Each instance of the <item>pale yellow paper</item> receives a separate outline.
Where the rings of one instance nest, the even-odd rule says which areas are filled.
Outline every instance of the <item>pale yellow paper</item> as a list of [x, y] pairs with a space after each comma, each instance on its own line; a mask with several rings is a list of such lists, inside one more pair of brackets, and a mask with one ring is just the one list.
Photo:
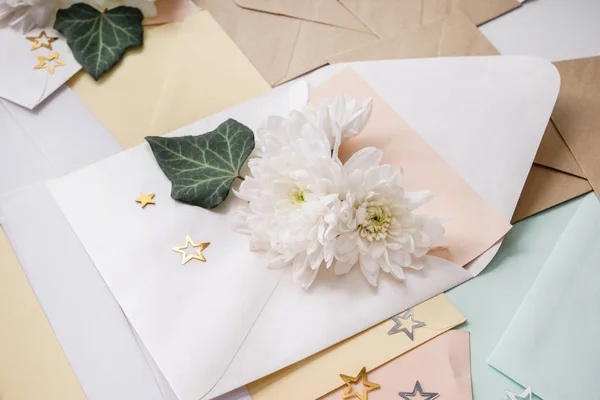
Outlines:
[[98, 119], [124, 148], [129, 148], [144, 142], [144, 137], [162, 135], [249, 99], [268, 92], [271, 88], [207, 11], [200, 11], [182, 22], [146, 29], [143, 48], [128, 52], [120, 64], [97, 82], [87, 74], [79, 74], [68, 83], [72, 89]]
[[363, 366], [371, 370], [464, 322], [465, 318], [451, 303], [443, 293], [414, 307], [414, 319], [426, 322], [426, 326], [414, 329], [414, 342], [409, 339], [407, 335], [402, 332], [392, 335], [386, 334], [395, 325], [392, 320], [385, 321], [357, 335], [293, 365], [252, 383], [247, 386], [253, 400], [277, 400], [293, 398], [302, 399], [312, 399], [317, 398], [337, 388], [343, 384], [338, 374], [345, 371], [359, 371]]
[[66, 358], [59, 343], [50, 326], [2, 230], [0, 230], [0, 400], [86, 400], [85, 395]]

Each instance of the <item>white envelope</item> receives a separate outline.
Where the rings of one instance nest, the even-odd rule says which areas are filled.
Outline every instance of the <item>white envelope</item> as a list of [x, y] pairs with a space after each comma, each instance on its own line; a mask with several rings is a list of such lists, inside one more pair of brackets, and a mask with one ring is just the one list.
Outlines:
[[[290, 274], [266, 270], [257, 255], [247, 251], [247, 238], [234, 234], [227, 224], [227, 211], [216, 213], [167, 201], [142, 212], [133, 201], [142, 190], [168, 194], [170, 185], [156, 164], [147, 145], [142, 145], [51, 183], [49, 187], [56, 201], [117, 299], [168, 382], [180, 400], [210, 399], [292, 363], [363, 330], [388, 317], [472, 277], [471, 273], [451, 263], [442, 261], [421, 273], [410, 274], [404, 285], [384, 278], [376, 291], [352, 274], [340, 279], [327, 280], [313, 291], [305, 292], [292, 282]], [[553, 66], [543, 60], [527, 57], [483, 57], [409, 60], [356, 64], [354, 68], [479, 194], [509, 219], [513, 211], [558, 93], [559, 77]], [[177, 131], [175, 135], [205, 132], [213, 128], [226, 117], [232, 117], [254, 128], [268, 115], [278, 110], [277, 95], [270, 94]], [[182, 244], [187, 232], [200, 241], [214, 242], [206, 253], [209, 263], [198, 267], [182, 267], [175, 275], [159, 267], [173, 263], [170, 248]], [[313, 84], [331, 75], [336, 68], [329, 67], [311, 74], [307, 80]], [[485, 256], [476, 270], [485, 266]]]
[[[81, 68], [80, 64], [76, 61], [64, 37], [52, 28], [47, 28], [43, 30], [49, 37], [59, 38], [51, 43], [52, 50], [42, 47], [32, 50], [33, 42], [26, 37], [37, 37], [42, 30], [37, 29], [22, 35], [10, 28], [0, 28], [0, 77], [0, 97], [4, 98], [29, 109], [33, 109], [61, 86]], [[44, 68], [37, 69], [33, 68], [41, 63], [37, 56], [49, 58], [56, 52], [58, 56], [58, 60], [65, 65], [55, 66], [53, 74]], [[46, 43], [46, 39], [38, 39], [44, 43]]]

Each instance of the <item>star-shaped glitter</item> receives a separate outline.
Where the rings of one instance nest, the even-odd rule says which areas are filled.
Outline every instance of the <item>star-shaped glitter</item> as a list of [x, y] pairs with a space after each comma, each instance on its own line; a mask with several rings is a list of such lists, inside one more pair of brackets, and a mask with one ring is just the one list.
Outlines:
[[[198, 244], [194, 243], [190, 236], [188, 234], [186, 237], [186, 243], [182, 246], [176, 247], [171, 250], [182, 254], [182, 265], [193, 259], [199, 260], [206, 263], [206, 259], [202, 252], [205, 249], [211, 244], [208, 242]], [[187, 250], [190, 245], [194, 248], [197, 248], [197, 251], [194, 253], [188, 255]]]
[[[39, 35], [36, 37], [32, 36], [30, 37], [26, 37], [26, 39], [33, 42], [33, 44], [31, 48], [31, 52], [41, 47], [51, 50], [52, 50], [52, 45], [51, 43], [59, 39], [57, 38], [59, 37], [48, 37], [45, 31], [41, 31]], [[47, 41], [39, 41], [41, 40], [38, 40], [43, 38], [47, 39], [45, 40]]]
[[[347, 399], [352, 397], [356, 397], [360, 400], [368, 400], [368, 392], [375, 390], [380, 388], [380, 385], [376, 383], [368, 381], [367, 376], [366, 367], [363, 367], [357, 376], [353, 377], [342, 374], [340, 376], [346, 385], [346, 389], [342, 396], [343, 399]], [[362, 393], [355, 392], [352, 383], [357, 383], [360, 379], [363, 387]]]
[[419, 394], [419, 399], [424, 400], [433, 400], [439, 397], [439, 393], [434, 393], [424, 392], [421, 385], [419, 381], [416, 381], [414, 388], [412, 392], [399, 392], [400, 397], [405, 400], [409, 400], [414, 399], [417, 394]]
[[66, 64], [58, 59], [59, 55], [55, 52], [49, 57], [39, 56], [35, 56], [38, 58], [39, 64], [35, 65], [33, 69], [40, 69], [45, 68], [50, 74], [54, 74], [54, 71], [56, 67], [65, 65]]
[[533, 399], [532, 390], [531, 386], [529, 386], [520, 394], [510, 392], [506, 391], [506, 393], [510, 400], [531, 400]]
[[397, 315], [391, 318], [395, 323], [394, 327], [388, 332], [388, 335], [392, 335], [401, 332], [401, 331], [405, 333], [411, 341], [414, 341], [414, 329], [427, 325], [422, 321], [415, 320], [413, 316], [413, 309], [411, 308], [402, 315]]
[[146, 194], [142, 192], [139, 198], [135, 200], [136, 202], [141, 204], [142, 208], [144, 208], [149, 204], [155, 205], [156, 204], [154, 200], [155, 194], [151, 193], [150, 194]]

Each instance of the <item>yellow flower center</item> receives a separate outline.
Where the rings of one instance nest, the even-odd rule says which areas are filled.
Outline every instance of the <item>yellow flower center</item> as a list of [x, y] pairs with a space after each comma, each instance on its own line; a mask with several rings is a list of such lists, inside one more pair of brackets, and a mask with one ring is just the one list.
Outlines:
[[296, 187], [290, 191], [290, 197], [292, 202], [297, 205], [301, 204], [305, 202], [305, 193], [309, 190]]
[[391, 224], [394, 222], [394, 218], [390, 209], [387, 205], [366, 205], [366, 214], [364, 222], [358, 226], [359, 232], [362, 237], [366, 238], [370, 241], [382, 239], [386, 237]]

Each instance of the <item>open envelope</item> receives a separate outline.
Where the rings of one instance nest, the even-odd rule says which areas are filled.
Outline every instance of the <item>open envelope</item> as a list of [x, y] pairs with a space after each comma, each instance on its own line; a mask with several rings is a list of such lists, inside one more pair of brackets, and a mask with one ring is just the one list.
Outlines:
[[[432, 260], [426, 275], [412, 274], [404, 284], [408, 291], [398, 291], [397, 283], [383, 279], [375, 294], [352, 274], [340, 279], [328, 280], [326, 273], [322, 285], [307, 293], [296, 287], [289, 274], [281, 274], [261, 268], [261, 256], [243, 250], [248, 238], [232, 234], [227, 224], [228, 210], [217, 213], [179, 204], [165, 198], [160, 205], [142, 214], [130, 197], [144, 186], [151, 186], [158, 195], [168, 193], [170, 184], [162, 174], [147, 146], [142, 146], [55, 181], [50, 186], [52, 194], [160, 369], [175, 392], [182, 399], [211, 398], [305, 357], [458, 283], [470, 278], [471, 274], [452, 263]], [[445, 104], [457, 103], [456, 97], [459, 93], [464, 101], [457, 101], [464, 107], [477, 107], [470, 113], [456, 112], [433, 129], [426, 129], [428, 142], [436, 143], [438, 151], [448, 164], [460, 162], [454, 169], [464, 177], [484, 181], [475, 188], [481, 195], [494, 193], [493, 201], [504, 211], [512, 212], [520, 187], [514, 184], [515, 174], [522, 177], [521, 186], [540, 139], [558, 86], [556, 71], [547, 63], [536, 59], [517, 58], [443, 59], [396, 62], [392, 73], [379, 73], [387, 88], [401, 69], [397, 65], [406, 65], [402, 82], [406, 111], [419, 110], [431, 121], [431, 98], [409, 96], [417, 75], [422, 74], [429, 85], [432, 80], [446, 81]], [[533, 100], [534, 95], [537, 106], [521, 121], [521, 127], [538, 134], [519, 132], [523, 160], [499, 158], [472, 157], [474, 146], [478, 145], [482, 153], [490, 150], [484, 135], [472, 136], [471, 122], [479, 127], [482, 120], [506, 120], [494, 105], [512, 108]], [[185, 269], [165, 269], [173, 260], [173, 255], [160, 249], [176, 247], [182, 229], [194, 236], [211, 236], [213, 259], [219, 268]], [[479, 253], [460, 252], [473, 244], [482, 252], [500, 237], [481, 234], [495, 225], [493, 214], [482, 209], [476, 215], [491, 222], [474, 229], [486, 240], [482, 244], [471, 238], [449, 249], [450, 255], [463, 265]], [[227, 115], [255, 127], [274, 104], [266, 95]], [[480, 87], [485, 81], [493, 94], [487, 102], [469, 101], [466, 87]], [[455, 209], [456, 218], [464, 218], [446, 192], [455, 186], [453, 178], [447, 175], [448, 188], [438, 187], [440, 198], [447, 198], [448, 210]], [[222, 120], [222, 115], [198, 122], [191, 130], [197, 132], [207, 131]], [[515, 97], [514, 87], [501, 91], [516, 74], [532, 74], [531, 79], [522, 82]], [[343, 80], [341, 74], [338, 84], [352, 93], [362, 83]], [[495, 68], [493, 83], [487, 74], [476, 80], [474, 70]], [[340, 313], [359, 313], [365, 306], [371, 311], [360, 318], [339, 318]], [[95, 191], [86, 185], [101, 185], [105, 190], [83, 200], [79, 196]], [[432, 172], [422, 168], [413, 169], [407, 158], [407, 176]], [[375, 95], [374, 115], [385, 111], [385, 105]], [[244, 303], [244, 313], [239, 313], [238, 295], [249, 292]], [[498, 168], [502, 170], [490, 186], [488, 173]], [[470, 116], [468, 123], [453, 129], [451, 120], [465, 122], [464, 114]], [[142, 241], [130, 241], [141, 232], [153, 232]], [[278, 324], [291, 312], [295, 315], [294, 323]], [[326, 327], [327, 335], [305, 328], [311, 326]], [[344, 296], [346, 285], [352, 285], [355, 297]], [[128, 276], [146, 277], [132, 286]], [[494, 141], [494, 152], [503, 152], [503, 145]], [[219, 330], [207, 330], [204, 321], [210, 321]], [[431, 164], [432, 170], [443, 174], [437, 161]], [[500, 188], [509, 170], [511, 183]], [[190, 128], [184, 128], [175, 134], [190, 134]], [[465, 160], [472, 160], [478, 167], [468, 167]], [[373, 128], [385, 118], [374, 118]], [[431, 186], [435, 183], [431, 177], [423, 177]], [[459, 130], [468, 137], [459, 139]], [[152, 228], [158, 220], [161, 229]], [[460, 193], [471, 196], [467, 188]], [[356, 94], [368, 95], [363, 89]], [[470, 146], [460, 145], [467, 139]], [[453, 79], [447, 80], [448, 69]], [[470, 156], [463, 154], [467, 146]], [[91, 210], [112, 210], [99, 213]], [[201, 319], [187, 315], [202, 315]], [[424, 158], [429, 157], [421, 147]]]
[[[508, 377], [488, 365], [488, 360], [519, 308], [566, 228], [584, 199], [578, 198], [557, 206], [515, 224], [513, 228], [506, 236], [495, 258], [480, 276], [449, 291], [447, 295], [467, 317], [467, 321], [461, 328], [471, 332], [471, 367], [475, 400], [506, 399], [505, 391], [520, 392], [520, 386]], [[534, 323], [528, 323], [518, 328], [520, 333], [528, 334], [533, 328]], [[534, 384], [531, 382], [519, 382], [523, 385]], [[523, 354], [527, 358], [528, 351]]]
[[144, 136], [162, 135], [204, 117], [269, 91], [270, 87], [260, 76], [256, 70], [206, 11], [201, 11], [190, 16], [183, 22], [146, 29], [143, 49], [133, 50], [126, 54], [120, 65], [97, 82], [90, 75], [82, 74], [68, 82], [72, 89], [96, 117], [124, 148], [129, 148], [144, 142]]
[[[406, 30], [396, 36], [380, 41], [374, 45], [358, 47], [349, 51], [329, 57], [329, 63], [374, 60], [431, 57], [495, 55], [499, 53], [483, 34], [474, 26], [464, 14], [454, 11], [447, 18], [416, 28]], [[515, 222], [590, 191], [591, 187], [584, 177], [583, 172], [551, 120], [543, 138], [520, 199], [512, 219]], [[575, 109], [571, 114], [581, 117]], [[563, 88], [569, 83], [563, 82]]]
[[[25, 34], [19, 33], [8, 27], [0, 28], [0, 77], [0, 97], [4, 98], [29, 109], [32, 109], [42, 102], [82, 68], [74, 58], [72, 53], [66, 42], [59, 33], [49, 27], [44, 30], [46, 37], [37, 38], [43, 30], [37, 29]], [[33, 38], [41, 44], [48, 45], [52, 49], [36, 46], [36, 42], [26, 38]], [[47, 37], [59, 39], [50, 42]]]
[[[444, 398], [455, 400], [472, 400], [469, 342], [469, 333], [464, 331], [450, 331], [442, 335], [398, 358], [368, 373], [368, 380], [379, 384], [381, 388], [369, 393], [368, 400], [386, 400], [398, 398], [398, 392], [412, 392], [416, 382], [420, 382], [424, 391], [437, 393]], [[339, 400], [348, 386], [344, 385], [344, 387], [321, 398], [320, 400]], [[349, 369], [343, 369], [345, 375], [356, 376], [357, 371]], [[308, 397], [295, 397], [299, 398], [310, 398]]]
[[596, 244], [600, 233], [600, 202], [595, 194], [589, 194], [583, 200], [563, 233], [489, 360], [491, 365], [524, 387], [532, 386], [534, 393], [546, 400], [556, 400], [568, 398], [595, 398], [600, 391], [600, 383], [597, 378], [597, 372], [600, 368], [600, 345], [597, 339], [600, 334], [600, 317], [598, 313], [590, 312], [590, 308], [600, 303], [598, 260], [600, 259], [600, 247]]

